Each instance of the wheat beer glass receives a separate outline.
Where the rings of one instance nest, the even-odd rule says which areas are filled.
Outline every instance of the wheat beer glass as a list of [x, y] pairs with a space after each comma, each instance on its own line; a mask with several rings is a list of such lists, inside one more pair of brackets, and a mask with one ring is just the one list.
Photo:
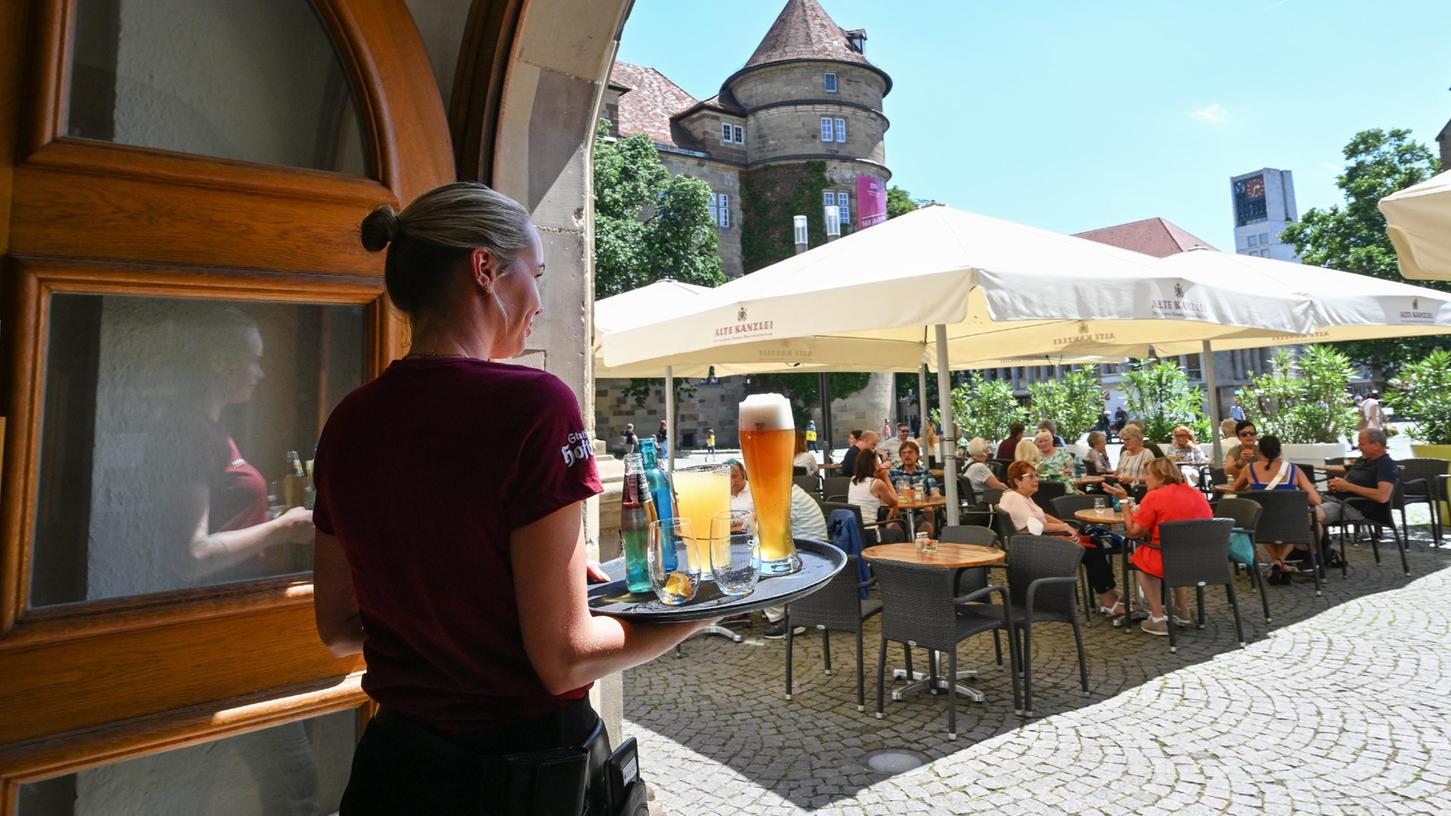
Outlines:
[[794, 573], [802, 567], [795, 550], [790, 521], [792, 499], [794, 444], [794, 425], [789, 401], [780, 394], [759, 394], [750, 396], [739, 405], [738, 424], [742, 454], [756, 512], [761, 558], [760, 575], [767, 576]]
[[715, 464], [678, 469], [673, 474], [672, 478], [675, 495], [674, 511], [678, 517], [689, 522], [690, 528], [684, 535], [687, 543], [688, 569], [701, 574], [702, 580], [711, 580], [710, 541], [711, 521], [717, 514], [730, 512], [730, 465]]

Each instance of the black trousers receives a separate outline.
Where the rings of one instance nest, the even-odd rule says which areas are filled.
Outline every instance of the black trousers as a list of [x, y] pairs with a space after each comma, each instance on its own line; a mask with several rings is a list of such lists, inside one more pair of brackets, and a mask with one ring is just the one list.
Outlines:
[[[348, 784], [339, 807], [340, 816], [376, 816], [416, 813], [421, 814], [487, 816], [495, 812], [490, 803], [498, 792], [491, 788], [499, 756], [563, 747], [585, 746], [597, 729], [599, 718], [585, 698], [556, 713], [491, 729], [460, 735], [444, 735], [385, 707], [371, 720], [356, 748]], [[602, 747], [605, 758], [609, 753], [607, 741]]]
[[1106, 552], [1101, 548], [1092, 548], [1084, 547], [1082, 559], [1090, 586], [1097, 593], [1102, 594], [1115, 588], [1116, 584], [1113, 570], [1108, 561]]

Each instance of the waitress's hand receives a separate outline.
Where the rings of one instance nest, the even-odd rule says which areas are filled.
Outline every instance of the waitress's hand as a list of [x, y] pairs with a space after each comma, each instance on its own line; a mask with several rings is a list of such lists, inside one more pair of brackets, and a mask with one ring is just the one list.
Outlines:
[[607, 583], [610, 579], [597, 560], [591, 559], [586, 559], [586, 574], [588, 583]]
[[313, 542], [315, 533], [315, 529], [313, 521], [313, 511], [302, 507], [295, 507], [289, 509], [272, 522], [280, 529], [283, 542], [278, 543], [305, 544]]

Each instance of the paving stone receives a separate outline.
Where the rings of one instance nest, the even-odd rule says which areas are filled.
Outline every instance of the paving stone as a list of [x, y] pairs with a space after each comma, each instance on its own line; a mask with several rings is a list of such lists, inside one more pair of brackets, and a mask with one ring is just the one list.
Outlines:
[[[887, 704], [883, 720], [874, 717], [878, 633], [875, 620], [865, 633], [868, 712], [856, 712], [853, 637], [832, 636], [834, 675], [823, 674], [820, 636], [797, 640], [794, 701], [784, 701], [784, 643], [759, 637], [759, 625], [743, 628], [743, 644], [707, 636], [686, 642], [684, 659], [668, 655], [625, 674], [626, 733], [640, 739], [642, 765], [665, 816], [739, 814], [1085, 813], [1451, 813], [1451, 604], [1451, 547], [1431, 549], [1426, 527], [1412, 527], [1411, 579], [1400, 575], [1393, 546], [1385, 564], [1376, 567], [1368, 546], [1346, 548], [1352, 570], [1345, 581], [1333, 570], [1319, 599], [1308, 580], [1269, 589], [1274, 624], [1264, 625], [1259, 598], [1243, 579], [1238, 588], [1249, 647], [1239, 649], [1223, 592], [1206, 592], [1207, 626], [1181, 630], [1177, 655], [1161, 639], [1112, 627], [1098, 617], [1084, 630], [1092, 694], [1079, 693], [1071, 629], [1060, 624], [1043, 624], [1034, 631], [1034, 715], [1028, 722], [1013, 715], [1009, 675], [994, 663], [990, 637], [969, 639], [959, 648], [959, 665], [978, 668], [986, 703], [958, 700], [957, 740], [946, 739], [945, 695], [917, 695]], [[864, 754], [886, 747], [914, 751], [929, 761], [927, 767], [888, 778], [863, 769]], [[901, 666], [902, 650], [889, 648], [889, 666]], [[914, 649], [914, 668], [923, 668], [923, 652]]]

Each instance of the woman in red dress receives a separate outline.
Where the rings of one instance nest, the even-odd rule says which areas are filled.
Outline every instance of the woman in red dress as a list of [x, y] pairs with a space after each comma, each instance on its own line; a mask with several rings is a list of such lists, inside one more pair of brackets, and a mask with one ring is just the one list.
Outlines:
[[[1212, 510], [1201, 492], [1186, 483], [1182, 472], [1175, 461], [1165, 458], [1151, 460], [1141, 475], [1149, 491], [1125, 525], [1129, 536], [1141, 540], [1131, 558], [1137, 568], [1140, 587], [1150, 607], [1150, 616], [1141, 626], [1142, 630], [1152, 635], [1167, 635], [1169, 622], [1162, 601], [1162, 587], [1163, 565], [1158, 526], [1165, 522], [1213, 518]], [[1189, 587], [1176, 587], [1174, 611], [1175, 622], [1185, 625], [1192, 623], [1189, 610]], [[1123, 497], [1127, 495], [1123, 487], [1105, 487], [1105, 490]]]

